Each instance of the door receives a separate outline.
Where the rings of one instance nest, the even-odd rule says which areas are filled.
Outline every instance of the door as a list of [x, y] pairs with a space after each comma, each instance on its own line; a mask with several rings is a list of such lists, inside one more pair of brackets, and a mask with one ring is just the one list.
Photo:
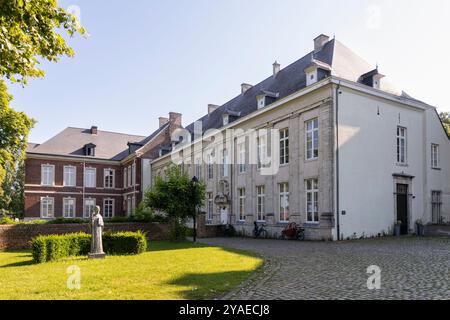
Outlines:
[[403, 235], [407, 235], [409, 227], [408, 222], [408, 185], [402, 184], [397, 184], [397, 195], [396, 193], [397, 201], [397, 221], [401, 221], [401, 234]]
[[221, 208], [220, 213], [220, 221], [222, 225], [227, 225], [228, 223], [228, 209], [226, 208]]

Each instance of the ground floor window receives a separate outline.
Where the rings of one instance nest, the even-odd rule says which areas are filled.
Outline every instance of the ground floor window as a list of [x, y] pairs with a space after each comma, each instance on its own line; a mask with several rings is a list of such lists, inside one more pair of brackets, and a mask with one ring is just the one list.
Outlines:
[[279, 221], [282, 222], [288, 222], [289, 220], [289, 184], [287, 183], [283, 183], [279, 184]]
[[239, 221], [245, 221], [245, 198], [246, 200], [245, 190], [244, 188], [240, 188], [239, 190], [238, 188], [239, 200]]
[[94, 209], [96, 205], [96, 201], [97, 200], [89, 198], [91, 199], [85, 199], [84, 208], [84, 216], [85, 218], [89, 218], [92, 216]]
[[318, 180], [316, 179], [309, 179], [305, 181], [306, 187], [306, 206], [307, 222], [312, 223], [318, 223], [319, 221], [318, 204]]
[[212, 221], [213, 219], [213, 194], [210, 192], [208, 192], [207, 195], [207, 219], [208, 221]]
[[54, 216], [54, 198], [46, 197], [42, 197], [41, 200], [41, 207], [40, 205], [41, 217], [44, 218], [53, 218]]
[[73, 198], [64, 198], [63, 201], [63, 214], [64, 218], [74, 218], [75, 216], [75, 199]]
[[439, 224], [443, 222], [442, 220], [441, 211], [442, 202], [441, 197], [441, 191], [432, 191], [432, 219], [433, 223]]
[[104, 199], [103, 208], [103, 216], [106, 218], [112, 218], [114, 215], [114, 199]]
[[265, 221], [265, 186], [257, 186], [257, 220], [262, 222]]

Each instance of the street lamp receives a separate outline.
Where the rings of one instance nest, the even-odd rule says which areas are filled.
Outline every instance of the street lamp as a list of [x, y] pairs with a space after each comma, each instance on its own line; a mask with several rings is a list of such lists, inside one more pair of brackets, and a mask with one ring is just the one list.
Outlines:
[[197, 214], [196, 199], [196, 187], [199, 181], [197, 177], [195, 175], [192, 179], [193, 186], [192, 191], [194, 207], [193, 214], [193, 242], [196, 242], [197, 234], [196, 218]]

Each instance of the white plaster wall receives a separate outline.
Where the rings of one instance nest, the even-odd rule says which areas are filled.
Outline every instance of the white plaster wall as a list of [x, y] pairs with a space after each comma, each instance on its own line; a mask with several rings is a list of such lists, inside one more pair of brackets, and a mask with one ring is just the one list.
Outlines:
[[[398, 104], [359, 93], [350, 89], [341, 88], [339, 98], [339, 142], [340, 212], [346, 210], [346, 215], [340, 215], [340, 233], [345, 237], [375, 236], [379, 233], [392, 232], [393, 225], [396, 220], [396, 215], [394, 195], [395, 189], [393, 174], [402, 173], [415, 176], [413, 180], [410, 201], [411, 206], [410, 210], [409, 229], [413, 230], [415, 221], [423, 215], [424, 151], [424, 115], [423, 111], [404, 107]], [[396, 164], [396, 131], [398, 125], [406, 127], [408, 134], [407, 152], [408, 166], [400, 166]]]

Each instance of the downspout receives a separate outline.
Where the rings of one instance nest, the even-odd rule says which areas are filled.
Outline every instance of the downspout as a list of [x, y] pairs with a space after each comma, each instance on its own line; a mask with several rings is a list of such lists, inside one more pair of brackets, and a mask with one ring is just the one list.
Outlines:
[[339, 100], [340, 90], [340, 80], [336, 88], [335, 101], [335, 128], [336, 142], [336, 155], [335, 153], [336, 161], [336, 173], [335, 171], [336, 177], [336, 217], [337, 237], [338, 242], [341, 240], [340, 231], [340, 203], [339, 199], [340, 199], [339, 166]]
[[83, 219], [85, 216], [85, 162], [83, 162], [83, 177], [82, 181], [83, 185], [82, 192], [82, 205], [83, 211], [82, 209]]

